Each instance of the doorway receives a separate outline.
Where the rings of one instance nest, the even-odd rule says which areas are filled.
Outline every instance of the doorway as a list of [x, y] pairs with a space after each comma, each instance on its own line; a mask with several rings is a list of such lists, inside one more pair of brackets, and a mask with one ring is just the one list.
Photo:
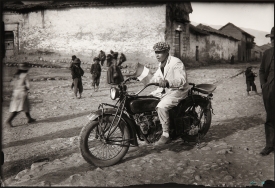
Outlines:
[[5, 43], [6, 57], [9, 57], [14, 55], [14, 35], [13, 31], [5, 31], [5, 35], [4, 37]]

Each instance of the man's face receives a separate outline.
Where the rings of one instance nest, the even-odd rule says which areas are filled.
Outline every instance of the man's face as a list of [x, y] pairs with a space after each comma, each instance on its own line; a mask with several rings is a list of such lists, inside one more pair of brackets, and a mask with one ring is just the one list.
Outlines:
[[100, 62], [97, 60], [94, 61], [96, 65], [97, 64]]
[[162, 62], [166, 59], [169, 54], [170, 53], [166, 50], [164, 51], [155, 51], [155, 55], [158, 61], [158, 62]]

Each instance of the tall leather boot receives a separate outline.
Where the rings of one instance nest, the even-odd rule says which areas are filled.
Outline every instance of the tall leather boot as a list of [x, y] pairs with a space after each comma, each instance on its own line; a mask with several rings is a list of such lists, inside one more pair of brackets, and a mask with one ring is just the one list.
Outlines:
[[19, 112], [12, 112], [9, 117], [6, 121], [6, 124], [11, 127], [15, 127], [12, 125], [12, 120], [15, 118], [18, 113]]
[[264, 156], [270, 154], [273, 150], [274, 152], [274, 128], [271, 126], [265, 124], [265, 128], [266, 142], [266, 147], [262, 150], [260, 154], [262, 154]]

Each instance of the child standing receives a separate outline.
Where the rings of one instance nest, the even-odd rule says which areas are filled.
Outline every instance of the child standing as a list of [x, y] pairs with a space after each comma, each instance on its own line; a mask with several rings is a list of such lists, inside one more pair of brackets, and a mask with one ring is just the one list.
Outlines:
[[[78, 61], [72, 63], [72, 67], [71, 70], [72, 74], [73, 84], [74, 88], [73, 86], [75, 96], [78, 100], [79, 98], [80, 100], [83, 90], [82, 78], [81, 78], [84, 74], [84, 72], [82, 68], [80, 66], [81, 63], [79, 59], [78, 60]], [[77, 97], [77, 93], [79, 93], [79, 97]]]
[[29, 111], [30, 111], [30, 107], [28, 97], [28, 91], [30, 88], [29, 77], [27, 71], [28, 73], [28, 68], [27, 63], [21, 63], [18, 68], [17, 72], [16, 72], [12, 81], [13, 89], [12, 97], [9, 110], [11, 113], [9, 117], [6, 122], [7, 126], [13, 127], [12, 122], [12, 121], [19, 112], [24, 111], [28, 119], [28, 123], [33, 123], [31, 122], [37, 121], [31, 117]]
[[252, 92], [253, 90], [256, 94], [257, 93], [257, 89], [255, 83], [254, 84], [255, 78], [256, 76], [257, 78], [257, 74], [252, 71], [252, 66], [251, 66], [247, 67], [247, 68], [245, 72], [246, 77], [247, 91], [247, 95], [249, 95], [249, 91], [251, 91], [251, 86], [252, 88]]
[[100, 63], [99, 65], [100, 59], [97, 57], [96, 57], [92, 60], [94, 61], [94, 65], [93, 63], [90, 70], [90, 72], [92, 75], [92, 86], [94, 87], [94, 91], [98, 91], [98, 89], [100, 81], [101, 72], [101, 68]]

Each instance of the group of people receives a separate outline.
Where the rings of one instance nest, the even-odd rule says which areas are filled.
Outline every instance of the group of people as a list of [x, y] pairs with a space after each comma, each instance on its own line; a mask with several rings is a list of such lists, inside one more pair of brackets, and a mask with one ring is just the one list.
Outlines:
[[[162, 126], [163, 132], [160, 140], [156, 142], [156, 145], [161, 145], [169, 142], [169, 109], [177, 105], [183, 99], [188, 95], [188, 83], [187, 76], [183, 62], [179, 59], [170, 55], [169, 53], [170, 47], [166, 42], [158, 42], [153, 47], [156, 58], [159, 63], [159, 67], [150, 81], [158, 82], [160, 87], [158, 91], [159, 91], [161, 99], [156, 108]], [[274, 29], [273, 27], [270, 34], [266, 36], [271, 38], [272, 49], [265, 50], [259, 72], [260, 82], [262, 90], [264, 104], [266, 111], [265, 133], [266, 137], [266, 146], [260, 153], [263, 155], [267, 155], [275, 149], [274, 128], [275, 130], [274, 117], [274, 66]], [[29, 87], [29, 83], [25, 64], [21, 64], [15, 76], [15, 81], [13, 94], [10, 109], [11, 114], [6, 123], [12, 127], [11, 121], [19, 111], [25, 111], [30, 123], [36, 121], [30, 115], [27, 94]], [[107, 74], [107, 82], [110, 84], [118, 84], [124, 80], [119, 67], [121, 61], [118, 62], [118, 53], [111, 51], [111, 53], [106, 56], [108, 69]], [[83, 89], [81, 77], [84, 73], [80, 65], [81, 64], [80, 60], [76, 56], [72, 56], [71, 68], [73, 81], [72, 88], [74, 88], [75, 96], [79, 90], [79, 97], [80, 99]], [[93, 81], [92, 83], [97, 91], [100, 80], [101, 68], [104, 64], [105, 58], [96, 57], [93, 59], [94, 63], [91, 67], [90, 72], [92, 75]], [[246, 74], [248, 79], [247, 82], [247, 91], [250, 92], [250, 86], [252, 86], [253, 90], [257, 91], [253, 80], [256, 75], [251, 71], [251, 67], [249, 67]], [[180, 88], [178, 89], [169, 89], [170, 86]], [[99, 52], [103, 55], [103, 50]]]
[[101, 67], [104, 66], [104, 63], [107, 58], [107, 65], [108, 69], [107, 74], [107, 83], [110, 84], [120, 84], [124, 79], [121, 70], [120, 71], [122, 63], [126, 61], [126, 58], [124, 54], [122, 53], [121, 52], [119, 60], [118, 58], [118, 52], [113, 52], [115, 51], [110, 50], [110, 54], [109, 54], [106, 56], [104, 51], [100, 50], [100, 52], [98, 56], [96, 57], [94, 57], [93, 62], [94, 62], [91, 67], [90, 72], [92, 75], [92, 86], [94, 87], [94, 91], [98, 91], [98, 89], [100, 81], [101, 71], [102, 71]]
[[113, 61], [112, 61], [115, 57], [116, 61], [118, 58], [117, 66], [121, 67], [122, 63], [123, 63], [127, 60], [125, 55], [123, 54], [125, 53], [121, 53], [119, 59], [118, 56], [118, 52], [114, 52], [113, 50], [110, 50], [110, 54], [107, 54], [107, 57], [104, 51], [100, 50], [100, 52], [98, 56], [97, 56], [99, 59], [101, 66], [104, 66], [105, 59], [106, 61], [106, 66], [109, 67], [111, 66]]
[[[120, 84], [124, 79], [121, 70], [121, 64], [126, 61], [126, 57], [122, 52], [118, 61], [118, 52], [113, 52], [111, 49], [110, 54], [107, 55], [107, 65], [108, 69], [107, 74], [107, 83], [110, 84]], [[81, 65], [81, 60], [74, 55], [73, 54], [72, 59], [70, 66], [73, 82], [71, 86], [71, 88], [74, 92], [75, 97], [79, 99], [80, 99], [83, 91], [82, 77], [84, 74], [84, 72], [80, 65]], [[104, 66], [104, 63], [106, 59], [106, 56], [104, 51], [100, 50], [100, 51], [99, 55], [93, 58], [93, 64], [91, 65], [90, 72], [92, 76], [92, 86], [93, 88], [96, 93], [99, 89], [100, 79], [102, 70], [102, 66]]]

